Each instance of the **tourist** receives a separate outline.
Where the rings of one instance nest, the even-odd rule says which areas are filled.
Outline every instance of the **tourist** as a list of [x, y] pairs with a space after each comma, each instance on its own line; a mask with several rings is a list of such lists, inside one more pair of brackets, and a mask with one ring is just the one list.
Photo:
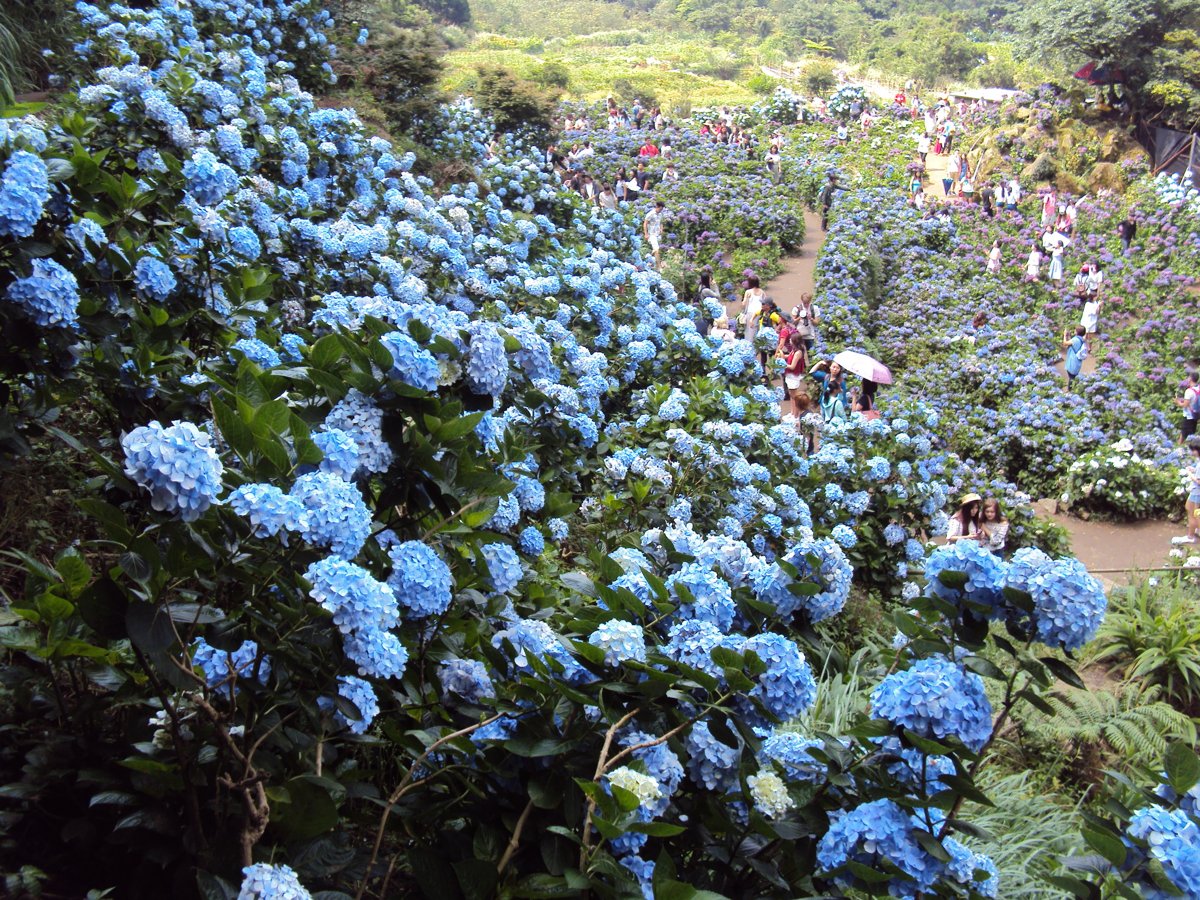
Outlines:
[[1084, 263], [1073, 280], [1072, 287], [1076, 297], [1082, 296], [1086, 297], [1088, 276], [1090, 271], [1090, 266]]
[[1185, 445], [1196, 432], [1198, 419], [1200, 416], [1200, 375], [1195, 370], [1188, 373], [1182, 398], [1176, 398], [1175, 403], [1182, 408], [1183, 416], [1181, 427], [1180, 443]]
[[1089, 270], [1086, 282], [1086, 288], [1088, 296], [1094, 298], [1098, 296], [1104, 281], [1104, 276], [1099, 264], [1093, 261], [1089, 266]]
[[1064, 369], [1066, 374], [1065, 392], [1070, 392], [1074, 381], [1081, 374], [1082, 364], [1088, 353], [1085, 337], [1086, 332], [1084, 326], [1077, 326], [1073, 337], [1070, 336], [1069, 330], [1064, 332], [1062, 347], [1067, 351]]
[[640, 158], [651, 158], [659, 155], [659, 149], [648, 135], [645, 142], [639, 150], [638, 154]]
[[1031, 247], [1031, 249], [1025, 269], [1025, 277], [1023, 281], [1037, 283], [1040, 279], [1040, 267], [1042, 260], [1042, 251], [1038, 244], [1034, 242]]
[[730, 319], [726, 316], [720, 316], [714, 321], [713, 325], [708, 334], [709, 338], [717, 338], [724, 342], [731, 342], [737, 339], [734, 331], [730, 326]]
[[598, 196], [598, 202], [600, 207], [607, 210], [616, 210], [618, 207], [618, 198], [612, 186], [606, 183], [603, 186]]
[[781, 156], [779, 148], [776, 144], [772, 143], [769, 147], [764, 159], [768, 173], [777, 184], [780, 179], [781, 173]]
[[651, 247], [654, 255], [654, 266], [657, 271], [661, 266], [661, 255], [660, 250], [662, 230], [662, 219], [664, 214], [665, 204], [661, 201], [657, 201], [652, 210], [647, 213], [643, 221], [643, 235]]
[[614, 179], [614, 192], [619, 203], [629, 202], [628, 189], [627, 185], [630, 179], [625, 167], [621, 165], [618, 169]]
[[957, 153], [950, 155], [947, 165], [945, 176], [943, 179], [944, 193], [948, 197], [952, 192], [957, 191], [961, 170], [961, 159]]
[[1052, 244], [1050, 265], [1048, 272], [1048, 278], [1055, 287], [1060, 287], [1064, 279], [1064, 244], [1060, 241], [1056, 241]]
[[980, 540], [980, 526], [979, 517], [982, 498], [977, 493], [968, 493], [960, 501], [959, 509], [949, 518], [946, 537], [949, 544], [964, 540]]
[[1043, 198], [1042, 207], [1041, 226], [1048, 227], [1053, 223], [1057, 205], [1057, 201], [1055, 193], [1052, 188]]
[[792, 403], [793, 414], [799, 419], [803, 412], [797, 396], [804, 384], [804, 376], [807, 370], [807, 356], [802, 339], [798, 333], [793, 332], [790, 336], [785, 358], [784, 375], [784, 382], [788, 396]]
[[811, 375], [819, 383], [821, 388], [818, 400], [823, 422], [827, 423], [836, 420], [843, 420], [847, 418], [850, 408], [849, 398], [845, 382], [845, 374], [840, 364], [835, 361], [821, 361], [812, 368]]
[[879, 386], [877, 382], [863, 378], [861, 388], [857, 388], [851, 392], [851, 411], [861, 413], [868, 419], [875, 419], [881, 416], [875, 408], [875, 395]]
[[990, 218], [994, 218], [996, 213], [995, 208], [996, 197], [995, 190], [990, 183], [985, 183], [980, 195], [983, 212]]
[[987, 271], [994, 274], [999, 272], [1002, 264], [1002, 253], [999, 239], [997, 239], [989, 252], [986, 267]]
[[820, 310], [814, 302], [812, 293], [801, 293], [800, 303], [792, 309], [791, 314], [793, 326], [802, 339], [807, 351], [812, 351], [817, 337], [817, 327], [820, 323]]
[[746, 278], [746, 287], [742, 300], [742, 313], [740, 318], [744, 326], [744, 337], [753, 344], [759, 329], [763, 307], [766, 296], [760, 285], [760, 281], [757, 275], [751, 274]]
[[1011, 211], [1016, 211], [1022, 195], [1019, 179], [1014, 175], [1008, 183], [1007, 208]]
[[1121, 242], [1123, 254], [1128, 255], [1132, 241], [1136, 233], [1137, 226], [1130, 215], [1117, 225], [1117, 232]]
[[796, 412], [796, 427], [799, 432], [807, 437], [806, 451], [810, 455], [819, 449], [823, 422], [819, 407], [811, 395], [806, 384], [802, 383], [800, 388], [793, 394], [793, 405]]
[[928, 134], [921, 134], [917, 140], [917, 152], [923, 165], [926, 164], [927, 158], [931, 148], [931, 142]]
[[829, 214], [832, 205], [835, 192], [841, 189], [838, 183], [838, 174], [830, 172], [827, 177], [827, 182], [821, 191], [819, 196], [821, 207], [821, 226], [823, 231], [827, 231]]
[[669, 164], [664, 171], [662, 178], [664, 184], [677, 182], [679, 180], [679, 176], [673, 164]]
[[969, 204], [973, 204], [974, 201], [975, 189], [974, 185], [965, 168], [960, 179], [960, 185], [959, 192], [964, 201]]
[[1008, 520], [1004, 515], [997, 499], [990, 497], [983, 501], [980, 513], [979, 529], [980, 541], [988, 550], [998, 555], [1004, 555], [1009, 527]]
[[1185, 469], [1189, 494], [1185, 506], [1187, 521], [1187, 532], [1186, 537], [1177, 540], [1188, 543], [1196, 543], [1198, 530], [1200, 530], [1200, 437], [1192, 436], [1187, 441], [1187, 445], [1192, 455], [1191, 464]]

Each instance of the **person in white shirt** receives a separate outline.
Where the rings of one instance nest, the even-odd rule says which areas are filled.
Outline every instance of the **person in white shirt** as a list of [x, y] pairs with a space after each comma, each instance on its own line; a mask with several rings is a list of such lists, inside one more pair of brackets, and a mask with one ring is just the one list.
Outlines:
[[1008, 183], [1008, 208], [1011, 210], [1016, 210], [1022, 195], [1021, 187], [1018, 179], [1015, 175]]
[[618, 206], [618, 201], [615, 193], [611, 185], [605, 184], [598, 196], [598, 202], [601, 208], [612, 210], [616, 210]]
[[921, 163], [925, 165], [927, 156], [931, 148], [931, 141], [928, 134], [923, 134], [918, 137], [917, 144], [917, 151], [920, 157]]
[[1093, 298], [1097, 297], [1104, 282], [1104, 276], [1098, 264], [1094, 262], [1091, 263], [1086, 281], [1086, 290], [1089, 297]]
[[1102, 301], [1092, 296], [1085, 302], [1080, 322], [1086, 331], [1085, 338], [1085, 344], [1090, 354], [1092, 350], [1092, 340], [1098, 329], [1098, 317], [1102, 307]]
[[992, 496], [983, 501], [979, 520], [980, 541], [988, 550], [997, 555], [1003, 555], [1006, 547], [1009, 524], [997, 500]]
[[655, 269], [659, 269], [661, 265], [661, 249], [662, 219], [666, 205], [661, 201], [656, 201], [654, 208], [646, 216], [643, 222], [643, 233], [653, 252]]

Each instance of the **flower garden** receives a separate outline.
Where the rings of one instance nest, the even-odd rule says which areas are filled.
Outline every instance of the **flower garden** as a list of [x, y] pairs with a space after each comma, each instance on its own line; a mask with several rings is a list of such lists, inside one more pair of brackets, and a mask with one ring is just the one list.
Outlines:
[[[1175, 496], [1158, 474], [1177, 460], [1165, 411], [1194, 320], [1183, 288], [1197, 275], [1194, 191], [1150, 182], [1130, 195], [1142, 226], [1135, 257], [1114, 252], [1117, 197], [1084, 206], [1081, 239], [1120, 289], [1106, 317], [1100, 366], [1068, 397], [1053, 370], [1064, 309], [1016, 277], [1031, 227], [1020, 218], [921, 220], [903, 204], [900, 123], [885, 121], [870, 140], [835, 148], [830, 125], [790, 128], [782, 181], [680, 129], [663, 275], [648, 268], [635, 214], [603, 211], [560, 189], [529, 139], [507, 134], [489, 156], [490, 121], [464, 100], [429, 124], [435, 153], [467, 162], [471, 176], [437, 186], [348, 110], [319, 103], [338, 39], [337, 22], [315, 0], [160, 0], [141, 9], [80, 3], [72, 86], [37, 114], [0, 119], [0, 445], [15, 486], [65, 454], [73, 471], [66, 530], [49, 528], [4, 551], [0, 866], [13, 896], [434, 897], [1198, 896], [1197, 760], [1187, 719], [1172, 719], [1112, 778], [1088, 786], [1088, 807], [1038, 807], [1061, 823], [1018, 861], [1005, 846], [1030, 826], [998, 779], [1038, 772], [1028, 741], [1081, 681], [1073, 661], [1103, 627], [1106, 592], [1029, 508], [1029, 494], [1068, 491], [1109, 515], [1160, 515]], [[701, 336], [685, 292], [702, 264], [730, 291], [748, 267], [768, 275], [803, 236], [803, 209], [831, 166], [849, 174], [818, 267], [824, 345], [877, 352], [902, 376], [878, 418], [830, 426], [817, 453], [780, 414], [780, 390], [761, 384], [754, 349]], [[1001, 496], [1017, 522], [1015, 554], [1004, 561], [973, 543], [934, 547], [954, 498], [972, 488]], [[597, 138], [597, 167], [614, 168], [637, 144], [622, 133]], [[1013, 250], [1001, 277], [983, 274], [980, 250], [998, 238]], [[1125, 472], [1109, 493], [1074, 467], [1090, 460]], [[979, 308], [990, 324], [962, 342]]]

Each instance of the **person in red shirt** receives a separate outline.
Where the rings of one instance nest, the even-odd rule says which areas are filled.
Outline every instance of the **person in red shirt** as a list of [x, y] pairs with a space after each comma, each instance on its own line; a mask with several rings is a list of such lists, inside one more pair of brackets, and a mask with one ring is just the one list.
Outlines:
[[645, 143], [641, 148], [639, 152], [639, 157], [653, 157], [659, 155], [659, 148], [648, 138]]

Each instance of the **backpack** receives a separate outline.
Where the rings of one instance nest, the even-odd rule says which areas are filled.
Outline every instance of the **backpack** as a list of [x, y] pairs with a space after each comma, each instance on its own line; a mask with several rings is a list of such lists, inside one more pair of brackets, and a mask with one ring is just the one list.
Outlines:
[[1186, 407], [1186, 413], [1189, 418], [1196, 419], [1200, 419], [1200, 387], [1193, 391], [1193, 397]]
[[794, 327], [804, 340], [811, 340], [815, 339], [816, 335], [815, 327], [812, 323], [812, 317], [810, 311], [802, 307], [794, 318]]

